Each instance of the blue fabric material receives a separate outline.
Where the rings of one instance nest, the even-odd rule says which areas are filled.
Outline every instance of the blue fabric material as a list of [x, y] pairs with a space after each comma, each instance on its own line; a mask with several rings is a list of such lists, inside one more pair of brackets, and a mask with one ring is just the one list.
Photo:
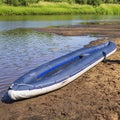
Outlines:
[[[44, 64], [33, 70], [32, 70], [15, 81], [14, 84], [15, 84], [12, 89], [16, 90], [39, 89], [45, 87], [61, 82], [70, 77], [74, 75], [88, 67], [98, 60], [102, 58], [104, 56], [103, 53], [103, 51], [106, 55], [113, 51], [116, 47], [115, 43], [111, 42], [105, 42], [107, 43], [100, 44], [100, 45], [87, 48], [83, 48], [75, 51], [63, 56], [53, 60], [49, 62]], [[24, 85], [27, 84], [29, 85]]]

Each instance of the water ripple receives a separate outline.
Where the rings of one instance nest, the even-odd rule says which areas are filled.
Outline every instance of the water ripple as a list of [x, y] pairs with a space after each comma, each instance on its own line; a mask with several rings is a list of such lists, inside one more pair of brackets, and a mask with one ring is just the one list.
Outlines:
[[92, 41], [97, 39], [96, 37], [84, 36], [76, 36], [72, 37], [68, 36], [66, 37], [53, 34], [42, 34], [38, 32], [33, 31], [24, 29], [14, 29], [16, 30], [12, 30], [1, 32], [0, 33], [0, 79], [0, 96], [1, 96], [7, 91], [8, 87], [12, 82], [25, 73], [34, 68], [42, 64], [67, 53], [71, 51], [75, 50], [82, 47]]

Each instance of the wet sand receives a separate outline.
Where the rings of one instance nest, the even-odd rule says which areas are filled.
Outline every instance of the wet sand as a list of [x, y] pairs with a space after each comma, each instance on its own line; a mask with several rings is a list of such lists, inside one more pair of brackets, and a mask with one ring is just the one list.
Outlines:
[[82, 75], [77, 79], [71, 83], [64, 87], [56, 91], [40, 96], [30, 99], [23, 100], [21, 101], [8, 103], [0, 102], [0, 120], [120, 120], [120, 31], [120, 24], [112, 23], [98, 23], [94, 24], [93, 23], [89, 24], [85, 24], [76, 26], [61, 27], [55, 28], [33, 29], [42, 32], [54, 33], [62, 35], [103, 35], [108, 37], [97, 41], [95, 41], [90, 43], [89, 46], [94, 45], [96, 45], [105, 41], [111, 40], [115, 42], [117, 46], [117, 51], [112, 55], [104, 62], [102, 62], [98, 64], [94, 67]]

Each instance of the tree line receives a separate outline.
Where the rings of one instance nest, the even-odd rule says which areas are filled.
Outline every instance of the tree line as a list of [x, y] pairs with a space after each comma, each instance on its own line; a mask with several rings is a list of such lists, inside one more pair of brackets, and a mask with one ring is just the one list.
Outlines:
[[108, 3], [119, 4], [120, 2], [120, 0], [0, 0], [1, 5], [2, 3], [15, 6], [20, 6], [21, 5], [26, 6], [33, 3], [39, 3], [40, 1], [51, 2], [65, 2], [70, 3], [83, 4], [87, 4], [97, 6], [103, 3]]

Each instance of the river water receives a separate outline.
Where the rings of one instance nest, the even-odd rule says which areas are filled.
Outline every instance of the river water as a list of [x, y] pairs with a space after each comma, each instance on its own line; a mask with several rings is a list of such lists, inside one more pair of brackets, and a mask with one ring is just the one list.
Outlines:
[[9, 16], [5, 17], [0, 17], [0, 97], [2, 97], [7, 90], [10, 84], [14, 81], [19, 77], [30, 70], [42, 64], [65, 54], [82, 47], [90, 42], [95, 40], [99, 38], [96, 37], [88, 36], [63, 36], [52, 34], [41, 33], [36, 31], [31, 30], [24, 28], [39, 28], [51, 26], [52, 26], [75, 25], [84, 22], [108, 21], [119, 21], [120, 17], [118, 16]]

